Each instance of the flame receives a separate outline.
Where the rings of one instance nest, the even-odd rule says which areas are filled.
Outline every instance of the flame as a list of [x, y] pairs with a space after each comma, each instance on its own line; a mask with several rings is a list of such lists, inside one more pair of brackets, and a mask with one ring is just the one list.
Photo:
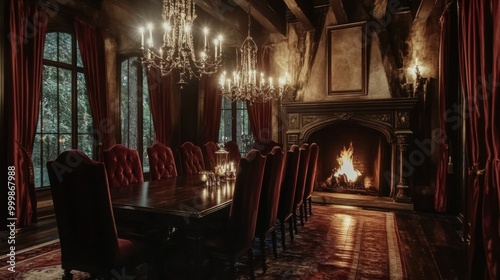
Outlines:
[[353, 161], [353, 150], [354, 152], [353, 146], [351, 141], [349, 148], [347, 150], [345, 146], [344, 147], [341, 151], [340, 155], [337, 159], [337, 161], [340, 167], [339, 167], [334, 174], [335, 177], [339, 177], [343, 175], [345, 175], [349, 183], [354, 183], [361, 174], [361, 172], [354, 168]]

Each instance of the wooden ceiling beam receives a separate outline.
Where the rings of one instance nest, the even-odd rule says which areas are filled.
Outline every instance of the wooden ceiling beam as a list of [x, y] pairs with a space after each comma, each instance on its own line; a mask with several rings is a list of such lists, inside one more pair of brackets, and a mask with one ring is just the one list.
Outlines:
[[[286, 20], [285, 13], [279, 14], [268, 5], [267, 1], [251, 1], [250, 6], [251, 11], [250, 12], [252, 17], [271, 33], [277, 33], [285, 35], [286, 31]], [[249, 5], [247, 0], [233, 0], [233, 2], [240, 6], [242, 9], [248, 13]]]
[[337, 24], [341, 24], [349, 22], [344, 8], [342, 2], [342, 0], [330, 0], [330, 4], [331, 6], [336, 19], [337, 19]]
[[313, 15], [312, 8], [310, 2], [308, 2], [304, 0], [284, 0], [284, 1], [288, 8], [292, 13], [299, 21], [303, 26], [306, 31], [310, 31], [315, 29], [313, 22]]

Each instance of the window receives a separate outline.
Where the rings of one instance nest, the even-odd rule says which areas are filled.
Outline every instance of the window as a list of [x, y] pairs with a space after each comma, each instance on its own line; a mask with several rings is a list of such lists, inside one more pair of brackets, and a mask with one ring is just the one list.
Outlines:
[[143, 69], [137, 57], [132, 57], [125, 60], [121, 64], [121, 91], [120, 102], [121, 124], [121, 143], [130, 148], [138, 150], [142, 160], [144, 172], [149, 172], [149, 161], [147, 157], [147, 148], [153, 144], [154, 140], [154, 129], [150, 110], [148, 88], [146, 73]]
[[221, 121], [219, 133], [219, 142], [222, 143], [231, 140], [237, 143], [243, 156], [252, 149], [253, 142], [253, 138], [250, 125], [246, 102], [240, 101], [230, 102], [232, 101], [224, 97], [223, 97], [221, 109]]
[[94, 154], [92, 131], [92, 118], [86, 88], [81, 58], [75, 38], [71, 33], [51, 32], [46, 34], [46, 39], [44, 48], [43, 73], [43, 79], [39, 117], [34, 143], [33, 160], [36, 187], [50, 186], [46, 166], [46, 161], [55, 159], [61, 152], [72, 148], [81, 150], [92, 158]]

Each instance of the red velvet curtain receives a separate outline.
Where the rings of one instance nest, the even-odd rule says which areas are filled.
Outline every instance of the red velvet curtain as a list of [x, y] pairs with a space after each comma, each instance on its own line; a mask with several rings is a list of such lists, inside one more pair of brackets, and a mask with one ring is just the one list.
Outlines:
[[446, 101], [450, 95], [456, 95], [458, 91], [456, 80], [458, 76], [457, 63], [458, 54], [456, 50], [457, 40], [457, 28], [456, 5], [452, 5], [452, 1], [445, 9], [441, 17], [440, 55], [439, 60], [440, 69], [439, 88], [439, 126], [441, 138], [439, 140], [439, 147], [437, 168], [434, 206], [437, 212], [447, 212], [448, 194], [447, 184], [448, 170], [448, 158], [461, 156], [458, 154], [452, 155], [448, 149], [449, 145], [447, 137], [447, 117], [448, 108], [453, 105]]
[[28, 170], [20, 168], [24, 159], [20, 158], [24, 151], [31, 156], [33, 149], [33, 143], [38, 120], [43, 72], [43, 54], [48, 17], [45, 9], [38, 5], [41, 1], [17, 0], [10, 0], [10, 6], [9, 33], [10, 51], [7, 55], [11, 60], [11, 90], [7, 90], [5, 108], [9, 108], [6, 113], [8, 121], [8, 134], [1, 137], [7, 137], [7, 165], [15, 167], [16, 201], [15, 217], [17, 218], [16, 227], [21, 228], [37, 222], [37, 204], [34, 186], [28, 181], [21, 178], [28, 178]]
[[203, 143], [206, 143], [210, 141], [217, 143], [219, 134], [222, 101], [222, 97], [219, 93], [217, 76], [213, 75], [211, 76], [204, 76], [200, 84], [204, 87], [204, 91], [203, 118], [202, 122], [203, 132]]
[[[247, 102], [247, 108], [249, 115], [249, 119], [255, 143], [260, 144], [264, 144], [269, 143], [272, 139], [272, 105], [271, 101], [262, 102], [251, 103]], [[269, 60], [270, 46], [264, 46], [260, 51], [258, 55], [259, 57], [258, 69], [262, 69], [269, 76]]]
[[110, 148], [112, 128], [108, 114], [107, 87], [106, 58], [103, 35], [100, 28], [91, 23], [79, 19], [75, 19], [74, 23], [76, 35], [80, 51], [83, 64], [88, 97], [93, 119], [94, 133], [94, 140], [98, 145], [97, 160], [103, 161], [103, 151]]
[[147, 71], [150, 107], [155, 131], [155, 137], [156, 141], [168, 146], [171, 146], [172, 126], [172, 118], [171, 114], [173, 101], [172, 98], [172, 75], [166, 76], [161, 76], [161, 71], [153, 67]]
[[499, 69], [500, 65], [500, 34], [498, 20], [500, 16], [500, 6], [499, 1], [484, 0], [460, 0], [460, 17], [461, 39], [460, 52], [461, 65], [460, 69], [463, 93], [467, 99], [467, 116], [468, 120], [467, 151], [468, 165], [471, 171], [469, 190], [469, 200], [467, 220], [470, 224], [469, 232], [470, 236], [470, 243], [468, 249], [468, 275], [470, 279], [499, 279], [500, 253], [500, 225], [499, 221], [500, 203], [500, 161], [499, 114], [500, 102], [497, 95], [500, 79]]

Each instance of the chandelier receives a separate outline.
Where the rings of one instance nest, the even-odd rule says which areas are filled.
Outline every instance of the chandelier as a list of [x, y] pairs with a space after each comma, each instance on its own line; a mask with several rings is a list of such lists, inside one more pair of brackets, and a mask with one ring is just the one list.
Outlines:
[[219, 88], [222, 95], [232, 101], [249, 101], [250, 103], [261, 102], [265, 102], [273, 99], [277, 99], [281, 102], [284, 96], [292, 90], [288, 84], [289, 77], [287, 72], [283, 77], [279, 78], [276, 84], [272, 77], [265, 77], [264, 73], [260, 72], [256, 69], [258, 48], [250, 34], [251, 26], [251, 9], [250, 1], [248, 1], [248, 33], [247, 37], [242, 44], [240, 48], [236, 50], [236, 62], [237, 68], [229, 75], [224, 71], [220, 77], [219, 82]]
[[[168, 75], [175, 71], [179, 72], [179, 84], [186, 84], [186, 80], [194, 77], [199, 79], [203, 75], [210, 75], [216, 72], [221, 64], [222, 50], [222, 36], [220, 35], [211, 42], [207, 41], [208, 29], [204, 27], [203, 34], [204, 46], [197, 59], [195, 52], [192, 32], [194, 19], [196, 19], [195, 4], [192, 0], [163, 0], [162, 16], [163, 20], [163, 27], [160, 33], [163, 42], [156, 48], [153, 39], [153, 25], [148, 23], [146, 31], [143, 27], [139, 29], [141, 36], [142, 63], [149, 69], [153, 67], [161, 71], [162, 76]], [[147, 46], [145, 48], [145, 36], [148, 37], [146, 42]]]

